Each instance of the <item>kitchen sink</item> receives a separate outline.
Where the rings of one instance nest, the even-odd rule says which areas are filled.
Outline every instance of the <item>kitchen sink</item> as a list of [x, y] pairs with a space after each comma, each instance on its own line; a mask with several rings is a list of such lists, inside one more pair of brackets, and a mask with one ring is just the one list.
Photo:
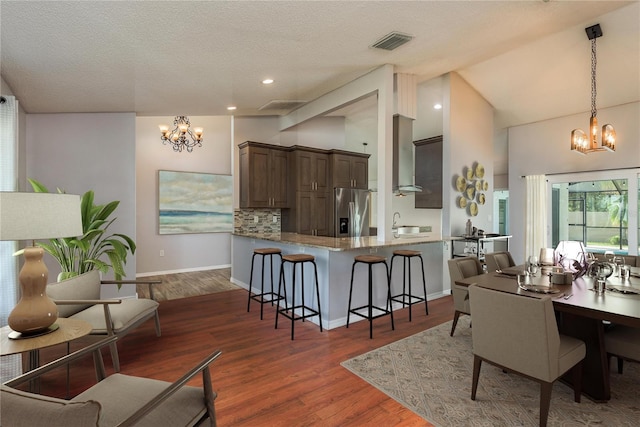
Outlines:
[[392, 227], [392, 232], [395, 238], [411, 238], [424, 237], [424, 233], [428, 233], [432, 231], [430, 226], [422, 226], [404, 225], [400, 226]]

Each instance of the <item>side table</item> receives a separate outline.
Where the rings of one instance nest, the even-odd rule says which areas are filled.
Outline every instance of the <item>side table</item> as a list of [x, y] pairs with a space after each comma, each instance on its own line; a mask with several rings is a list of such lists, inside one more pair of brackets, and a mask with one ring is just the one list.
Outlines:
[[55, 321], [60, 327], [56, 330], [48, 334], [34, 337], [14, 340], [8, 337], [12, 330], [7, 326], [0, 328], [0, 356], [29, 352], [29, 363], [26, 370], [31, 370], [39, 366], [39, 350], [48, 347], [59, 344], [68, 342], [89, 334], [92, 330], [91, 325], [83, 320], [60, 318]]
[[13, 331], [7, 326], [0, 328], [0, 356], [29, 352], [27, 368], [22, 371], [29, 371], [39, 366], [39, 350], [44, 348], [63, 343], [67, 343], [78, 338], [88, 335], [92, 330], [91, 325], [85, 321], [76, 319], [58, 318], [55, 323], [60, 327], [58, 329], [45, 335], [36, 336], [31, 338], [13, 339], [9, 339], [9, 334]]

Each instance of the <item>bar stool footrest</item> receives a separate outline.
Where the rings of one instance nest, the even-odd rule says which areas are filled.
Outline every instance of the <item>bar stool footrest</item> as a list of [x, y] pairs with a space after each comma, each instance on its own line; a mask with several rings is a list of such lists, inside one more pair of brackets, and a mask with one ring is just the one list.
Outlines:
[[[400, 303], [404, 306], [412, 305], [427, 301], [426, 300], [425, 297], [417, 296], [408, 294], [404, 293], [406, 294], [399, 294], [391, 297], [392, 301]], [[408, 301], [407, 302], [405, 297], [407, 297]]]
[[[372, 315], [370, 318], [368, 313], [369, 307], [368, 305], [359, 307], [348, 310], [351, 314], [357, 315], [365, 319], [370, 320], [376, 319], [391, 314], [391, 311], [385, 308], [381, 308], [376, 306], [372, 306]], [[366, 310], [366, 313], [361, 313], [357, 310]], [[373, 314], [374, 311], [378, 311], [380, 314]]]
[[[279, 308], [278, 312], [285, 317], [293, 321], [299, 320], [303, 320], [312, 317], [319, 316], [319, 312], [316, 310], [304, 305], [298, 305], [291, 307], [283, 308]], [[295, 315], [296, 309], [302, 309], [302, 314]], [[306, 314], [305, 311], [309, 312], [309, 314]], [[289, 314], [290, 309], [292, 313]]]
[[[276, 292], [264, 292], [266, 293], [258, 294], [251, 294], [249, 298], [261, 304], [274, 303], [280, 300], [282, 300], [285, 298], [283, 296], [279, 296]], [[271, 299], [267, 299], [264, 297], [271, 297]]]

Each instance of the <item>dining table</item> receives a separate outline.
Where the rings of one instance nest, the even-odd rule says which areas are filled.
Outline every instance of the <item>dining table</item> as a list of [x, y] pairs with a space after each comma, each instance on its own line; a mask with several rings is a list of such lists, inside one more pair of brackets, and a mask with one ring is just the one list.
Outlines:
[[[573, 276], [561, 284], [552, 283], [551, 268], [541, 268], [536, 275], [527, 277], [528, 285], [519, 286], [516, 278], [518, 273], [524, 273], [525, 266], [520, 265], [506, 269], [457, 280], [456, 285], [467, 286], [474, 284], [491, 289], [532, 297], [541, 297], [548, 296], [552, 298], [560, 333], [577, 338], [585, 342], [586, 348], [586, 355], [583, 363], [582, 392], [595, 402], [607, 402], [611, 397], [609, 375], [609, 363], [604, 342], [604, 336], [607, 328], [613, 327], [617, 324], [640, 328], [640, 268], [631, 266], [631, 277], [626, 279], [613, 275], [606, 279], [604, 292], [596, 292], [596, 279], [587, 275], [577, 277]], [[570, 375], [564, 375], [562, 382], [572, 383]]]

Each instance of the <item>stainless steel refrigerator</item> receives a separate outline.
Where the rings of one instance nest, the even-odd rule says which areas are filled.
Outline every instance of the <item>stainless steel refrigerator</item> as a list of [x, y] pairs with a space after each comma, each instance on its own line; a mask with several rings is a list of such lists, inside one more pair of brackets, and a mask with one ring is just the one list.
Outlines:
[[345, 188], [335, 188], [335, 210], [334, 223], [335, 237], [356, 237], [369, 236], [370, 218], [370, 200], [371, 194], [369, 190]]

